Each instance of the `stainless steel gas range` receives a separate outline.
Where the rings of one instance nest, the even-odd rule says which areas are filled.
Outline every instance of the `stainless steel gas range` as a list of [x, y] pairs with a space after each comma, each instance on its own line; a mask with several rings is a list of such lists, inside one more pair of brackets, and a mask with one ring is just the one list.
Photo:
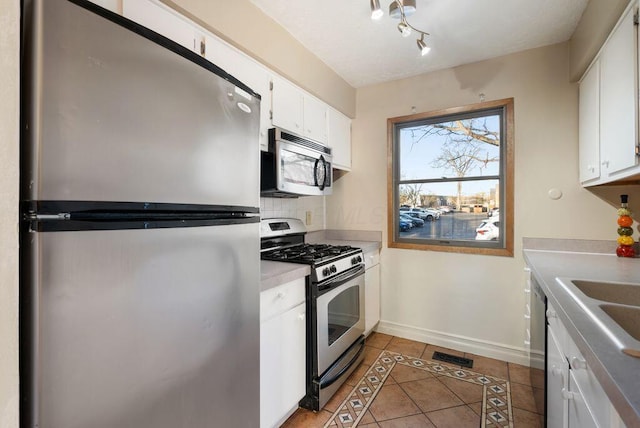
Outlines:
[[359, 364], [363, 360], [364, 340], [364, 266], [362, 249], [349, 246], [337, 246], [322, 244], [307, 244], [303, 241], [307, 230], [299, 219], [263, 219], [261, 223], [261, 259], [266, 260], [308, 264], [311, 269], [311, 275], [307, 277], [306, 292], [307, 324], [307, 351], [306, 372], [307, 382], [306, 395], [300, 402], [300, 406], [312, 410], [320, 410]]

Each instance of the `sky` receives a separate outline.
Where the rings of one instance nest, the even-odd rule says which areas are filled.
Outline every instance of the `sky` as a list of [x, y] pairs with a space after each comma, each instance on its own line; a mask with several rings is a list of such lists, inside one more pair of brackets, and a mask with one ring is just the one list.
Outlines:
[[[401, 128], [400, 135], [400, 180], [407, 180], [429, 178], [456, 177], [456, 173], [452, 170], [445, 167], [437, 167], [432, 164], [442, 152], [448, 137], [444, 135], [436, 135], [432, 134], [422, 138], [424, 126]], [[421, 192], [438, 194], [453, 195], [457, 193], [457, 183], [423, 183]], [[490, 189], [496, 186], [497, 180], [483, 181], [464, 182], [462, 188], [463, 194], [474, 194], [480, 192], [488, 193]], [[477, 163], [475, 167], [466, 172], [465, 176], [490, 176], [499, 174], [499, 162], [493, 162], [483, 164]], [[488, 143], [478, 142], [480, 150], [476, 155], [483, 159], [499, 159], [499, 147]], [[487, 116], [486, 124], [487, 130], [499, 132], [499, 116]]]

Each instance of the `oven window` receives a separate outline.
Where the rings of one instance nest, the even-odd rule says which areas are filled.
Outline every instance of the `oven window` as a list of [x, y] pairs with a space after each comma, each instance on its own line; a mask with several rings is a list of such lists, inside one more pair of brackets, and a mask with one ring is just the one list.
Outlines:
[[333, 298], [328, 305], [328, 346], [330, 346], [352, 327], [357, 323], [360, 318], [359, 286], [355, 285], [345, 290]]
[[284, 181], [289, 183], [312, 186], [315, 186], [314, 177], [315, 159], [301, 154], [286, 150], [281, 150], [281, 169]]

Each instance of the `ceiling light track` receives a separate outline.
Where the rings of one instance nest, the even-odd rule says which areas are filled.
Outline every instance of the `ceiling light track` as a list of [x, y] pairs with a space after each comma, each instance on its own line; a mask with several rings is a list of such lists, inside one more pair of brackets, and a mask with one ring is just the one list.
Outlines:
[[[404, 37], [409, 37], [413, 30], [421, 36], [416, 42], [422, 56], [426, 55], [430, 50], [430, 47], [424, 42], [424, 37], [429, 35], [428, 32], [420, 30], [413, 26], [407, 21], [407, 17], [413, 14], [416, 9], [416, 0], [393, 0], [389, 7], [389, 16], [393, 18], [399, 18], [400, 22], [397, 27], [403, 38]], [[380, 6], [379, 0], [370, 0], [371, 14], [371, 19], [376, 20], [380, 19], [384, 14]]]

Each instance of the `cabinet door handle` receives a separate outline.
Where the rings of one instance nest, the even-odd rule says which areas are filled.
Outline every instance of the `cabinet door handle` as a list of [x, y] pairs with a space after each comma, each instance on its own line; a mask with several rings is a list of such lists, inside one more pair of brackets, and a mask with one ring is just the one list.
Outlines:
[[568, 390], [566, 388], [562, 388], [561, 393], [563, 399], [567, 400], [571, 400], [575, 399], [576, 395], [576, 393]]
[[573, 357], [571, 360], [571, 368], [576, 370], [581, 369], [587, 369], [587, 366], [586, 361], [578, 357]]
[[547, 309], [546, 313], [546, 317], [550, 319], [557, 318], [557, 313], [552, 309]]
[[276, 297], [279, 299], [283, 299], [286, 295], [286, 293], [284, 292], [278, 292]]
[[554, 365], [555, 366], [552, 366], [551, 372], [554, 377], [558, 377], [558, 376], [562, 377], [562, 370], [558, 367]]
[[301, 313], [299, 314], [298, 315], [298, 319], [300, 320], [304, 320], [305, 318], [305, 313]]

